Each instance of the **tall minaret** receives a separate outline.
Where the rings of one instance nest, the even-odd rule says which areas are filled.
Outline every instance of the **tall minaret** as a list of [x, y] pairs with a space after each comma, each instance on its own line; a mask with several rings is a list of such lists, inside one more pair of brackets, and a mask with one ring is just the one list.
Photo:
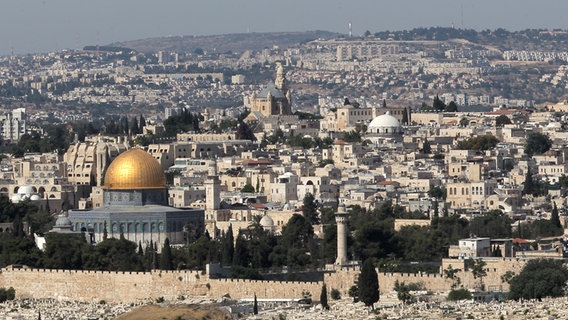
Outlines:
[[217, 174], [217, 167], [216, 160], [211, 160], [208, 169], [208, 175], [204, 183], [206, 191], [206, 210], [218, 210], [220, 207], [220, 180]]
[[335, 264], [340, 266], [348, 263], [347, 250], [347, 230], [348, 214], [343, 203], [338, 204], [338, 210], [335, 214], [335, 218], [337, 226], [337, 258]]

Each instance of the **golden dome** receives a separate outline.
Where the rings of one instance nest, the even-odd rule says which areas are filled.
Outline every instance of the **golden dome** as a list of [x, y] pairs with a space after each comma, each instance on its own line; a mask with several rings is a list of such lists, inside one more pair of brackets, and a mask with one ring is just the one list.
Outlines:
[[143, 150], [139, 149], [131, 149], [122, 153], [112, 161], [106, 172], [104, 182], [104, 188], [112, 190], [141, 189], [153, 189], [166, 187], [166, 178], [160, 164], [149, 154]]

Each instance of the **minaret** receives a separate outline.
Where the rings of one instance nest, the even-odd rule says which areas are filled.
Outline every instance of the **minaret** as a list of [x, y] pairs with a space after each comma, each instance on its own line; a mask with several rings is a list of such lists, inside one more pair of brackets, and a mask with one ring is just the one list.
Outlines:
[[206, 210], [218, 210], [220, 207], [220, 182], [219, 178], [217, 174], [217, 169], [216, 160], [211, 160], [208, 169], [208, 175], [204, 183], [206, 191]]
[[337, 258], [335, 264], [340, 266], [348, 263], [347, 252], [347, 230], [348, 214], [343, 203], [338, 204], [338, 210], [335, 214], [335, 218], [337, 226]]

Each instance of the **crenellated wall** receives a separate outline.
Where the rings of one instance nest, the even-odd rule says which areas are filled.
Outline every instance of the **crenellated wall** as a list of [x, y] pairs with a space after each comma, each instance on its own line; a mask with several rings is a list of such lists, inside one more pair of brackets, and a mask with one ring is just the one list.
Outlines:
[[[256, 294], [257, 298], [286, 299], [298, 299], [303, 297], [304, 293], [309, 293], [317, 302], [323, 282], [271, 281], [232, 279], [211, 279], [205, 272], [184, 270], [176, 271], [168, 271], [154, 270], [150, 272], [120, 272], [15, 268], [5, 268], [0, 270], [0, 287], [14, 287], [17, 297], [70, 299], [80, 301], [134, 302], [139, 301], [154, 301], [161, 296], [170, 301], [182, 296], [205, 296], [216, 298], [227, 295], [234, 299], [251, 298]], [[384, 294], [393, 291], [395, 282], [420, 283], [427, 290], [435, 292], [448, 292], [453, 282], [440, 274], [430, 274], [386, 273], [378, 272], [380, 291]], [[483, 280], [485, 287], [489, 289], [507, 291], [509, 286], [500, 279], [508, 270], [518, 274], [527, 261], [523, 259], [513, 259], [495, 258], [486, 260], [487, 275]], [[355, 283], [360, 272], [358, 268], [354, 267], [324, 271], [324, 280], [329, 290], [338, 289], [343, 297], [347, 297], [349, 288]], [[460, 270], [457, 274], [463, 287], [473, 289], [480, 287], [480, 279], [475, 279], [465, 260], [456, 259], [443, 259], [442, 270], [452, 267]]]
[[196, 271], [163, 271], [141, 272], [117, 272], [69, 270], [35, 269], [9, 269], [0, 270], [0, 287], [14, 287], [18, 297], [49, 298], [55, 298], [85, 301], [98, 301], [103, 300], [111, 302], [127, 302], [153, 300], [159, 297], [174, 299], [181, 295], [206, 295], [206, 288], [200, 277], [208, 277]]
[[322, 284], [321, 282], [279, 281], [265, 281], [237, 279], [209, 279], [210, 289], [207, 294], [212, 297], [220, 297], [228, 294], [233, 299], [240, 299], [253, 298], [255, 294], [260, 299], [297, 299], [302, 298], [304, 293], [309, 293], [313, 299], [318, 300], [320, 295]]

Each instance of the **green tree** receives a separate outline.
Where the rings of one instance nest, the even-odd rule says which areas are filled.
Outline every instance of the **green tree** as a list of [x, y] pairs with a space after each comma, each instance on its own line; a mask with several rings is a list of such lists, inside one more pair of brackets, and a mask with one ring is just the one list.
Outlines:
[[512, 236], [511, 220], [508, 215], [503, 213], [499, 210], [493, 210], [476, 217], [470, 221], [469, 226], [470, 232], [480, 237], [503, 238], [508, 238]]
[[90, 249], [90, 245], [85, 240], [84, 236], [81, 234], [69, 235], [71, 234], [51, 233], [45, 234], [46, 242], [44, 260], [44, 264], [46, 268], [55, 269], [63, 269], [74, 270], [83, 269], [83, 255], [87, 254], [88, 249]]
[[233, 266], [236, 266], [249, 267], [249, 263], [250, 259], [248, 253], [246, 242], [245, 238], [240, 234], [238, 235], [237, 235], [234, 253], [233, 260]]
[[469, 300], [473, 297], [470, 291], [464, 288], [459, 288], [461, 289], [452, 289], [448, 295], [447, 299], [450, 301]]
[[454, 268], [450, 265], [448, 265], [448, 268], [444, 269], [443, 272], [444, 277], [451, 280], [452, 282], [451, 288], [452, 290], [456, 288], [456, 287], [460, 285], [461, 281], [459, 277], [457, 277], [457, 273], [461, 270], [457, 268]]
[[302, 213], [304, 217], [305, 218], [313, 225], [319, 224], [319, 220], [317, 210], [317, 204], [315, 198], [312, 194], [308, 192], [304, 197], [303, 200]]
[[246, 184], [240, 191], [244, 193], [253, 193], [255, 192], [255, 188], [250, 184]]
[[410, 108], [404, 108], [402, 116], [401, 123], [403, 125], [408, 125], [410, 121], [409, 122], [409, 118]]
[[234, 238], [233, 231], [231, 223], [222, 239], [222, 265], [223, 265], [227, 266], [232, 265], [233, 261], [234, 251]]
[[237, 139], [246, 140], [256, 141], [256, 136], [255, 136], [253, 131], [248, 124], [242, 121], [240, 121], [237, 127], [236, 136]]
[[451, 101], [446, 108], [446, 111], [449, 112], [458, 112], [458, 108], [457, 104], [453, 101]]
[[84, 269], [107, 271], [143, 271], [145, 268], [142, 260], [137, 253], [137, 244], [123, 238], [121, 239], [111, 238], [98, 243], [95, 247], [89, 246], [92, 249], [83, 254], [83, 261]]
[[395, 282], [394, 289], [396, 293], [397, 291], [397, 298], [405, 304], [409, 304], [414, 302], [414, 297], [410, 292], [412, 287], [408, 285], [403, 282], [399, 282], [397, 279]]
[[510, 286], [509, 299], [515, 300], [522, 299], [541, 299], [545, 297], [556, 297], [563, 296], [566, 283], [568, 280], [568, 271], [563, 265], [562, 260], [544, 259], [537, 259], [533, 260], [529, 260], [521, 272], [510, 280]]
[[480, 258], [475, 260], [473, 265], [471, 269], [474, 279], [480, 279], [480, 287], [483, 291], [484, 289], [483, 279], [487, 274], [485, 267], [488, 264]]
[[131, 121], [131, 122], [129, 130], [131, 135], [135, 135], [141, 133], [140, 126], [139, 128], [139, 123], [136, 117], [132, 117], [134, 118]]
[[445, 188], [438, 186], [432, 186], [428, 192], [428, 196], [432, 198], [435, 198], [440, 200], [446, 198], [446, 192]]
[[508, 117], [505, 115], [499, 115], [496, 119], [496, 125], [497, 127], [501, 127], [508, 124], [511, 124], [512, 122], [509, 117]]
[[466, 117], [462, 117], [459, 122], [459, 126], [462, 127], [467, 127], [469, 125], [469, 121]]
[[355, 303], [359, 301], [359, 292], [358, 285], [356, 282], [354, 285], [350, 287], [348, 291], [348, 295], [352, 298]]
[[330, 295], [333, 300], [337, 300], [341, 299], [341, 294], [339, 290], [334, 288], [333, 287], [330, 293]]
[[536, 132], [532, 132], [527, 135], [526, 139], [525, 148], [525, 152], [530, 158], [535, 154], [542, 154], [549, 150], [552, 145], [552, 141], [548, 135], [542, 133]]
[[356, 130], [352, 130], [354, 131], [346, 132], [345, 133], [343, 139], [346, 142], [361, 142], [362, 140], [362, 136], [360, 132]]
[[427, 139], [423, 142], [422, 149], [422, 153], [425, 154], [430, 154], [432, 151], [431, 145], [429, 141]]
[[553, 209], [551, 213], [551, 216], [550, 221], [553, 226], [560, 229], [562, 228], [561, 222], [560, 222], [558, 209], [555, 201], [553, 204]]
[[289, 220], [282, 230], [282, 235], [277, 245], [271, 254], [271, 260], [276, 262], [278, 265], [278, 261], [282, 261], [290, 267], [308, 265], [312, 260], [312, 252], [314, 244], [313, 238], [314, 234], [313, 228], [310, 222], [300, 214], [294, 214]]
[[483, 151], [493, 149], [500, 141], [494, 136], [490, 134], [485, 135], [471, 138], [465, 140], [459, 141], [455, 148], [459, 150], [476, 150]]
[[172, 252], [171, 250], [169, 238], [166, 238], [164, 242], [163, 248], [161, 253], [160, 256], [160, 269], [163, 270], [173, 270]]
[[446, 104], [436, 95], [433, 100], [433, 102], [432, 106], [434, 110], [438, 111], [442, 111], [446, 110]]
[[257, 297], [255, 293], [254, 296], [254, 300], [253, 309], [253, 313], [254, 315], [258, 315], [258, 306]]
[[372, 259], [367, 259], [363, 264], [360, 274], [358, 278], [358, 284], [359, 300], [363, 302], [367, 306], [371, 306], [372, 308], [375, 302], [379, 301], [379, 289], [378, 276], [373, 263]]
[[330, 308], [328, 304], [327, 291], [326, 285], [325, 282], [322, 286], [321, 292], [320, 295], [320, 302], [323, 308], [327, 310]]

